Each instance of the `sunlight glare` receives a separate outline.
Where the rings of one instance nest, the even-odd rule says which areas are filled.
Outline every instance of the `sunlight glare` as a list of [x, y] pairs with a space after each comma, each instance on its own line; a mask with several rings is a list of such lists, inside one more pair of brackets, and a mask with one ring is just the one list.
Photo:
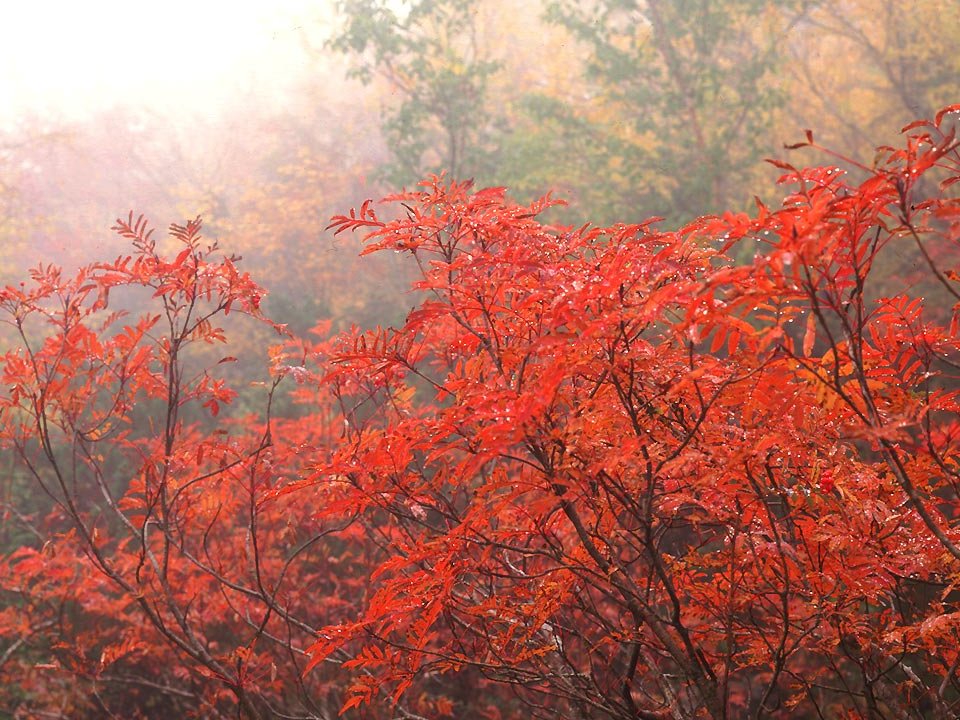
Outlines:
[[204, 113], [203, 107], [242, 91], [274, 92], [306, 62], [299, 31], [328, 4], [297, 0], [224, 2], [220, 0], [170, 0], [160, 3], [137, 0], [94, 0], [82, 3], [65, 0], [38, 0], [29, 3], [7, 4], [0, 14], [0, 113], [7, 115], [30, 113], [77, 117], [120, 105], [151, 108], [165, 115]]

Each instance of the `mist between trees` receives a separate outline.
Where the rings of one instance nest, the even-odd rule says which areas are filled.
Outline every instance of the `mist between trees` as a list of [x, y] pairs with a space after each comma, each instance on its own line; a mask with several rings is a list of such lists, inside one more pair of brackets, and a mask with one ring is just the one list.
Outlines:
[[560, 0], [532, 3], [344, 0], [297, 29], [304, 67], [287, 101], [260, 107], [242, 97], [201, 121], [120, 105], [68, 123], [24, 117], [0, 142], [0, 315], [4, 340], [0, 504], [0, 717], [519, 718], [958, 717], [960, 709], [957, 366], [960, 361], [956, 116], [960, 9], [955, 2]]

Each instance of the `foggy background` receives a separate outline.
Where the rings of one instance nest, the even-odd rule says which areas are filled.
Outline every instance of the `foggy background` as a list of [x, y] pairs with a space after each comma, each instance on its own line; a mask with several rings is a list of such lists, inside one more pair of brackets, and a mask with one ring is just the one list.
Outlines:
[[[900, 126], [956, 99], [958, 3], [945, 0], [822, 3], [803, 0], [730, 0], [726, 3], [588, 0], [411, 2], [403, 0], [292, 0], [234, 3], [201, 0], [154, 3], [103, 0], [80, 4], [50, 1], [4, 6], [0, 34], [0, 279], [10, 283], [39, 262], [75, 265], [126, 253], [125, 243], [108, 230], [119, 215], [144, 213], [158, 229], [202, 214], [207, 236], [219, 239], [224, 249], [244, 256], [246, 269], [271, 290], [270, 312], [304, 329], [323, 316], [339, 323], [392, 321], [407, 279], [401, 266], [385, 258], [357, 262], [358, 238], [334, 239], [323, 230], [331, 216], [441, 170], [485, 184], [505, 184], [520, 201], [553, 190], [571, 204], [550, 218], [560, 222], [634, 222], [656, 214], [673, 226], [704, 213], [750, 208], [755, 196], [776, 202], [776, 171], [763, 163], [812, 128], [820, 142], [869, 163], [876, 143], [893, 141]], [[826, 162], [828, 158], [809, 152], [791, 162]]]

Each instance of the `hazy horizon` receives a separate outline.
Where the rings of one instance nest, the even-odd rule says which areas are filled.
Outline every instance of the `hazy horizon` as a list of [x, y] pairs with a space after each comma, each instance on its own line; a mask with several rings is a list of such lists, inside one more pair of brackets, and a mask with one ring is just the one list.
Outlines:
[[230, 3], [219, 0], [173, 0], [163, 4], [97, 0], [80, 5], [56, 0], [45, 0], [3, 9], [0, 27], [0, 121], [7, 127], [27, 121], [54, 124], [88, 120], [120, 106], [175, 122], [217, 118], [223, 109], [239, 101], [280, 104], [318, 59], [306, 46], [317, 46], [333, 13], [331, 3], [306, 0]]

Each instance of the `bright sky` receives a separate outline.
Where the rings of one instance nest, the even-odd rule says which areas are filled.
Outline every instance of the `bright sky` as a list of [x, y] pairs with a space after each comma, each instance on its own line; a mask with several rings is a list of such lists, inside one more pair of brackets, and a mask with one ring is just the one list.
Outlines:
[[301, 40], [302, 27], [315, 33], [318, 19], [322, 24], [331, 13], [327, 0], [53, 0], [0, 0], [0, 116], [7, 120], [23, 113], [46, 115], [56, 118], [78, 118], [121, 103], [148, 108], [173, 116], [179, 108], [194, 108], [190, 115], [212, 115], [218, 103], [243, 92], [263, 95], [266, 101], [275, 99], [306, 62]]

